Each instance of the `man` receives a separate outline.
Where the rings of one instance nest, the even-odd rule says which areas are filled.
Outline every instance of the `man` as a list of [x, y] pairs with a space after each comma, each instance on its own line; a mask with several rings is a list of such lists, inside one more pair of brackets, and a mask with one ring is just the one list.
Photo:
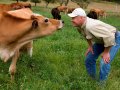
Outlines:
[[116, 28], [99, 20], [97, 20], [87, 17], [85, 11], [81, 8], [77, 8], [71, 13], [67, 15], [72, 18], [72, 22], [73, 26], [78, 27], [78, 31], [84, 35], [87, 41], [89, 46], [88, 47], [86, 54], [86, 59], [85, 61], [86, 69], [88, 73], [92, 78], [96, 78], [96, 61], [100, 55], [101, 53], [102, 59], [100, 61], [100, 68], [99, 79], [100, 81], [104, 81], [106, 80], [110, 70], [110, 65], [114, 58], [117, 52], [120, 47], [120, 32], [116, 30]]

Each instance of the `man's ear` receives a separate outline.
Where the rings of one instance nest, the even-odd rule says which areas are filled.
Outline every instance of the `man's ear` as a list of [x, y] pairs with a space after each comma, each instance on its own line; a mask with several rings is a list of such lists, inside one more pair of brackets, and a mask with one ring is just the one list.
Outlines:
[[38, 27], [38, 21], [37, 20], [33, 20], [32, 24], [32, 28], [35, 29]]

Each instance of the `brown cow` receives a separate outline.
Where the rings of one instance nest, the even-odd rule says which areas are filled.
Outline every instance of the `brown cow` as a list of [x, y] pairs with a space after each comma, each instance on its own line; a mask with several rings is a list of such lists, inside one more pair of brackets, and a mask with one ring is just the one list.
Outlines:
[[16, 66], [17, 60], [19, 56], [19, 51], [23, 45], [27, 44], [29, 42], [34, 39], [39, 38], [50, 35], [51, 34], [57, 30], [63, 27], [63, 24], [61, 20], [49, 19], [43, 16], [34, 14], [29, 8], [24, 8], [22, 9], [11, 11], [0, 13], [0, 56], [3, 61], [6, 62], [11, 58], [12, 58], [12, 60], [11, 64], [9, 68], [9, 71], [11, 75], [11, 79], [13, 82], [14, 78], [14, 75], [16, 71]]
[[31, 8], [31, 4], [26, 2], [21, 2], [17, 3], [11, 3], [10, 5], [14, 10], [24, 8]]
[[67, 10], [67, 6], [58, 6], [56, 7], [60, 12], [64, 12], [64, 14]]
[[90, 11], [87, 15], [87, 17], [95, 19], [98, 19], [97, 13], [93, 11]]
[[72, 11], [76, 8], [67, 8], [67, 13], [72, 13]]
[[0, 4], [0, 13], [6, 11], [15, 10], [23, 8], [31, 8], [31, 4], [29, 3], [12, 3], [10, 4]]
[[106, 18], [106, 14], [104, 10], [98, 9], [91, 9], [90, 12], [96, 12], [98, 18], [102, 17], [105, 18]]
[[[22, 3], [18, 3], [4, 4], [0, 4], [0, 13], [7, 11], [20, 9], [23, 8], [31, 8], [31, 4], [30, 3], [26, 3], [20, 2]], [[31, 56], [29, 57], [32, 57], [32, 47], [33, 49], [32, 45], [33, 41], [32, 41], [28, 43], [24, 46], [24, 49], [23, 48], [22, 51], [24, 50], [26, 52], [29, 52], [27, 53]], [[27, 50], [28, 51], [26, 51], [26, 50]]]
[[56, 7], [51, 9], [51, 13], [54, 19], [56, 19], [60, 20], [61, 18], [60, 12], [64, 12], [66, 15], [67, 10], [67, 6], [58, 6]]
[[62, 20], [61, 19], [61, 17], [60, 12], [57, 8], [53, 8], [51, 11], [51, 13], [54, 19]]

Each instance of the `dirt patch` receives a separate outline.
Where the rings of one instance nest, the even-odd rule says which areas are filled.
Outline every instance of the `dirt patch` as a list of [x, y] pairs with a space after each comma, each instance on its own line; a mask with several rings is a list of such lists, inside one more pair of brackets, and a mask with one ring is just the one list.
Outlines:
[[[86, 10], [88, 11], [92, 8], [97, 8], [105, 10], [107, 12], [114, 12], [115, 13], [116, 12], [120, 14], [120, 4], [113, 3], [109, 2], [98, 2], [100, 3], [96, 2], [91, 2], [88, 6]], [[68, 7], [72, 7], [76, 8], [79, 7], [76, 3], [70, 1], [68, 4]], [[5, 0], [0, 0], [0, 3], [12, 3], [17, 1]], [[51, 3], [47, 6], [50, 8], [51, 8], [61, 5], [59, 3], [51, 4]], [[46, 7], [46, 5], [44, 1], [40, 2], [42, 3], [37, 3], [37, 6]], [[34, 5], [34, 3], [30, 3], [32, 4], [33, 7]]]
[[[88, 11], [92, 8], [97, 8], [102, 9], [108, 12], [120, 12], [120, 4], [113, 3], [107, 2], [98, 2], [100, 3], [96, 2], [91, 2], [88, 6], [86, 10], [88, 10]], [[68, 7], [74, 7], [75, 8], [80, 7], [75, 3], [70, 1], [68, 4]], [[48, 7], [52, 8], [60, 5], [58, 4], [60, 3], [55, 4], [51, 4], [51, 2], [48, 6]], [[45, 7], [46, 4], [43, 2], [42, 2], [37, 5]], [[34, 5], [33, 3], [32, 5]]]
[[90, 10], [92, 8], [97, 8], [102, 9], [108, 12], [120, 12], [120, 5], [115, 3], [104, 2], [100, 3], [93, 2], [89, 4], [87, 9]]

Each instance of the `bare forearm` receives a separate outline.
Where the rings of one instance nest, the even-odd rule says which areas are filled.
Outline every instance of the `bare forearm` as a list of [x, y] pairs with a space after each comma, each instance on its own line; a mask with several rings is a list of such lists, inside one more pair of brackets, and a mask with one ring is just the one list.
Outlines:
[[87, 38], [88, 45], [89, 45], [85, 55], [87, 55], [90, 51], [93, 55], [94, 54], [92, 46], [92, 42], [90, 38], [89, 41]]
[[110, 48], [113, 46], [108, 46], [110, 47], [105, 47], [104, 52], [108, 53], [110, 50]]
[[92, 40], [91, 39], [87, 39], [87, 40], [89, 47], [92, 47]]

